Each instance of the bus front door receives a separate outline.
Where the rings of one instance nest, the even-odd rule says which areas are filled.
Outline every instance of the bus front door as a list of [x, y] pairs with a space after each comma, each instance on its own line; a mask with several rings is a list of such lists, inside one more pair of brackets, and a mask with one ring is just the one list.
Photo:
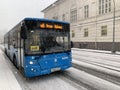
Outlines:
[[18, 57], [19, 65], [19, 69], [22, 69], [23, 67], [23, 61], [24, 57], [23, 59], [24, 55], [24, 44], [23, 46], [24, 42], [23, 41], [25, 40], [21, 39], [20, 35], [20, 31], [18, 34]]

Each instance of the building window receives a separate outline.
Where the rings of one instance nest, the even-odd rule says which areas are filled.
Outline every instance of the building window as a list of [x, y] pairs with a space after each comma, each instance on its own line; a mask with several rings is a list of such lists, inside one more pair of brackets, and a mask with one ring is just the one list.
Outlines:
[[99, 14], [103, 14], [106, 13], [111, 12], [111, 0], [99, 0]]
[[77, 9], [72, 9], [70, 12], [70, 22], [77, 22]]
[[102, 26], [101, 29], [101, 36], [107, 36], [107, 26]]
[[65, 18], [65, 14], [62, 15], [62, 20], [65, 21], [66, 19]]
[[89, 6], [87, 5], [85, 6], [84, 7], [84, 18], [88, 18], [89, 16]]
[[109, 12], [111, 12], [111, 0], [109, 0], [108, 4], [109, 2], [109, 8], [108, 6], [109, 10], [108, 8]]
[[75, 36], [75, 33], [73, 29], [72, 31], [72, 38], [76, 37]]
[[84, 31], [84, 37], [88, 37], [88, 28], [85, 28]]
[[51, 19], [58, 20], [58, 16], [53, 16], [55, 17], [51, 17], [53, 18]]

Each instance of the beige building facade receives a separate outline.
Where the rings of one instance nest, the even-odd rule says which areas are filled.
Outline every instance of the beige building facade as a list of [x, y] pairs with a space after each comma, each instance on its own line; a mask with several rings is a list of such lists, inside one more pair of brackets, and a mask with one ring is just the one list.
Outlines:
[[[112, 50], [114, 46], [115, 50], [120, 51], [120, 0], [57, 0], [57, 1], [46, 8], [42, 11], [44, 13], [44, 17], [49, 19], [53, 19], [58, 20], [70, 22], [71, 26], [71, 39], [74, 43], [74, 47], [83, 48], [95, 49], [106, 50]], [[114, 26], [114, 21], [115, 21], [115, 25]], [[116, 28], [114, 30], [113, 26], [114, 27]], [[114, 35], [113, 32], [113, 31], [115, 31]]]

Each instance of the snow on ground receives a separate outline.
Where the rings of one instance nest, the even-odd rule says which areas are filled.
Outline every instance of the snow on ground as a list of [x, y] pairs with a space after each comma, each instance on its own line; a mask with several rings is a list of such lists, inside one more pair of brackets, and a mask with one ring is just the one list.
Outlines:
[[72, 68], [66, 71], [70, 72], [67, 74], [81, 81], [82, 79], [82, 83], [83, 82], [93, 87], [98, 90], [120, 90], [120, 86], [118, 86], [112, 83], [107, 81], [94, 76], [87, 73], [83, 71], [77, 70], [79, 69]]
[[[108, 73], [109, 72], [112, 71], [114, 71], [110, 73], [120, 77], [120, 74], [118, 73], [120, 70], [120, 55], [111, 54], [99, 53], [95, 53], [98, 51], [96, 50], [95, 49], [96, 52], [92, 52], [92, 50], [86, 49], [85, 51], [82, 49], [74, 49], [72, 50], [73, 58], [74, 58], [78, 60], [78, 61], [82, 61], [80, 62], [84, 64], [81, 64], [79, 63], [81, 65], [85, 67], [93, 68], [93, 65], [95, 70], [95, 68], [98, 69], [98, 67], [104, 68], [106, 69], [100, 69], [101, 71]], [[79, 64], [77, 63], [79, 62], [73, 60], [73, 63]], [[92, 65], [90, 67], [90, 64], [94, 64]], [[109, 71], [108, 72], [106, 71], [107, 70], [109, 69]], [[85, 63], [87, 64], [85, 66], [84, 62]], [[100, 51], [99, 49], [98, 52]]]
[[3, 53], [0, 49], [0, 90], [22, 90], [14, 75], [8, 66], [6, 62], [6, 60], [3, 55]]
[[79, 61], [82, 61], [92, 63], [97, 65], [100, 66], [113, 69], [114, 70], [120, 71], [120, 63], [112, 61], [110, 61], [103, 59], [105, 60], [101, 59], [99, 59], [88, 57], [82, 56], [78, 55], [80, 56], [76, 55], [73, 55], [73, 57], [75, 57], [79, 59]]
[[91, 63], [97, 63], [104, 66], [108, 66], [112, 68], [120, 71], [120, 55], [114, 55], [110, 54], [100, 53], [89, 52], [89, 49], [88, 52], [80, 50], [81, 49], [77, 49], [80, 51], [73, 50], [73, 57], [79, 58], [79, 60], [89, 61]]
[[[106, 53], [110, 54], [113, 53], [111, 51], [99, 50], [87, 49], [82, 49], [76, 48], [72, 48], [72, 50], [82, 50], [92, 52], [93, 52], [97, 53], [95, 52], [100, 53], [105, 53], [108, 54]], [[119, 54], [120, 54], [120, 51], [117, 51], [114, 53]]]
[[26, 85], [32, 90], [78, 90], [72, 86], [68, 83], [65, 82], [65, 81], [58, 77], [53, 75], [49, 75], [47, 76], [43, 76], [42, 78], [42, 76], [36, 79], [35, 78], [26, 82]]
[[105, 73], [116, 77], [120, 77], [120, 72], [108, 69], [109, 68], [102, 67], [95, 65], [94, 65], [80, 61], [73, 59], [73, 64], [74, 64], [87, 68], [97, 71]]
[[[116, 54], [110, 54], [112, 53], [105, 51], [107, 52], [101, 51], [102, 52], [95, 50], [96, 51], [87, 49], [86, 50], [80, 49], [72, 49], [73, 59], [73, 64], [87, 68], [88, 68], [88, 70], [90, 69], [100, 72], [108, 74], [116, 77], [120, 77], [120, 55]], [[86, 81], [87, 84], [91, 78], [92, 80], [91, 79], [91, 83], [93, 83], [95, 84], [92, 85], [97, 85], [94, 82], [97, 82], [93, 80], [95, 79], [92, 79], [92, 77], [90, 77], [90, 79], [86, 76], [88, 79], [88, 81], [84, 79], [87, 79], [81, 76], [83, 76], [82, 73], [80, 78], [83, 78], [84, 83]], [[100, 89], [103, 90], [118, 90], [120, 89], [116, 89], [114, 88], [112, 89], [111, 87], [107, 89], [107, 87], [108, 87], [110, 86], [106, 86], [106, 89]], [[101, 81], [100, 79], [98, 83], [101, 85], [103, 84], [100, 84], [103, 82], [104, 83], [102, 87], [106, 85], [107, 84], [103, 81], [101, 82]], [[98, 80], [97, 78], [96, 80]], [[108, 83], [107, 85], [109, 85]], [[119, 85], [118, 87], [120, 87]], [[84, 75], [85, 77], [85, 74]]]
[[[85, 49], [81, 49], [75, 48], [73, 49], [72, 50], [73, 54], [72, 52], [73, 56], [75, 54], [79, 54], [80, 56], [84, 55], [85, 56], [86, 55], [88, 57], [92, 57], [100, 59], [104, 59], [117, 61], [120, 62], [120, 58], [119, 60], [120, 56], [120, 55], [116, 54], [113, 54], [109, 51], [104, 51], [103, 53], [103, 51], [100, 53], [99, 54], [100, 50], [95, 50], [97, 52], [94, 52], [94, 50], [87, 49], [83, 50]], [[110, 53], [105, 53], [105, 52], [109, 52]]]

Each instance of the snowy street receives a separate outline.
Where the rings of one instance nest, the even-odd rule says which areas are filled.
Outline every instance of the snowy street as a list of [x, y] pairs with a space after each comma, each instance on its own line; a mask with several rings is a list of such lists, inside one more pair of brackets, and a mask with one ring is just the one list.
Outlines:
[[[72, 48], [73, 63], [73, 67], [63, 72], [56, 72], [49, 75], [46, 75], [32, 78], [28, 79], [24, 78], [24, 77], [15, 67], [11, 62], [8, 57], [4, 54], [3, 50], [3, 46], [0, 46], [1, 47], [0, 54], [1, 59], [0, 62], [0, 74], [1, 78], [0, 79], [0, 83], [5, 82], [2, 84], [0, 84], [0, 90], [14, 90], [9, 88], [11, 83], [12, 84], [14, 82], [18, 83], [12, 86], [18, 86], [21, 89], [16, 89], [13, 87], [15, 90], [49, 90], [120, 90], [120, 55], [114, 55], [110, 53], [107, 53], [107, 54], [96, 50], [95, 52], [93, 51], [81, 49]], [[2, 69], [4, 68], [9, 68], [9, 74], [9, 75], [2, 76], [3, 73], [8, 72], [8, 70]], [[7, 80], [12, 80], [8, 82]], [[6, 82], [5, 79], [5, 78], [7, 78]], [[9, 84], [10, 85], [5, 85], [5, 84]], [[3, 67], [2, 65], [5, 65]], [[10, 77], [11, 76], [13, 77]]]
[[[99, 88], [101, 90], [118, 90], [120, 89], [112, 88], [113, 86], [109, 84], [115, 84], [113, 85], [117, 86], [115, 85], [120, 86], [120, 58], [119, 60], [120, 56], [118, 52], [118, 56], [117, 54], [111, 54], [111, 52], [93, 50], [75, 49], [73, 49], [73, 66], [79, 70], [84, 71], [84, 72], [89, 74], [90, 75], [94, 76], [93, 78], [92, 80], [88, 80], [93, 77], [89, 77], [84, 78], [86, 76], [84, 74], [83, 80], [84, 79], [83, 82], [91, 86], [97, 86], [96, 87], [98, 88], [95, 89], [98, 89], [99, 86]], [[94, 84], [92, 85], [91, 82], [92, 84], [94, 81]], [[100, 85], [102, 86], [100, 88], [99, 85]], [[102, 80], [104, 81], [102, 81], [100, 82], [101, 79]], [[87, 78], [87, 81], [85, 81], [86, 79]], [[100, 79], [100, 80], [98, 80], [97, 79]], [[95, 80], [94, 78], [96, 78]], [[90, 83], [88, 83], [89, 81]], [[82, 75], [81, 76], [82, 78]]]

